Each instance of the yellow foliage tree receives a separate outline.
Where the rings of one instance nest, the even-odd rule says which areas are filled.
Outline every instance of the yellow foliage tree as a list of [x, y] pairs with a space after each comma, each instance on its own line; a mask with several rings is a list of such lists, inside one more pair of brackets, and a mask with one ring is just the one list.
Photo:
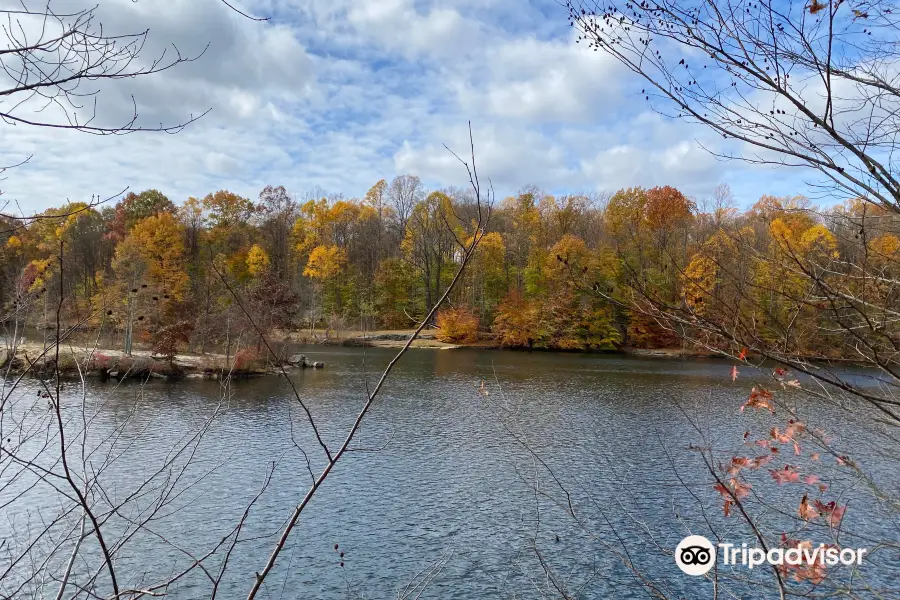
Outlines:
[[896, 261], [900, 256], [900, 238], [892, 234], [884, 234], [872, 240], [869, 245], [871, 252], [875, 254], [877, 258]]
[[441, 310], [438, 314], [436, 319], [437, 331], [436, 336], [438, 340], [451, 343], [465, 343], [477, 341], [478, 335], [479, 319], [467, 308], [461, 306]]
[[[467, 275], [471, 280], [470, 286], [473, 291], [473, 304], [480, 305], [482, 316], [486, 313], [491, 314], [507, 291], [504, 265], [506, 257], [506, 249], [502, 235], [496, 232], [491, 232], [482, 236]], [[474, 239], [470, 236], [466, 241], [466, 247], [472, 246]]]
[[259, 244], [254, 244], [247, 253], [246, 262], [248, 272], [252, 277], [257, 277], [265, 273], [270, 268], [270, 258], [264, 249]]
[[347, 261], [346, 251], [338, 246], [327, 246], [321, 245], [315, 247], [311, 252], [306, 266], [303, 272], [305, 276], [321, 280], [328, 280], [340, 274], [343, 270]]
[[521, 294], [514, 290], [504, 298], [499, 307], [497, 316], [493, 324], [492, 330], [501, 346], [508, 347], [531, 347], [537, 344], [542, 336], [540, 306], [536, 301], [526, 300]]
[[686, 303], [696, 312], [702, 314], [705, 306], [709, 304], [709, 299], [713, 297], [713, 291], [717, 282], [718, 266], [713, 259], [702, 254], [696, 254], [682, 273], [683, 296]]
[[139, 256], [145, 263], [147, 268], [146, 275], [155, 286], [178, 301], [182, 300], [187, 287], [188, 277], [184, 269], [184, 247], [182, 226], [171, 213], [163, 212], [144, 219], [135, 224], [123, 242], [117, 247], [116, 257], [121, 259], [126, 255]]

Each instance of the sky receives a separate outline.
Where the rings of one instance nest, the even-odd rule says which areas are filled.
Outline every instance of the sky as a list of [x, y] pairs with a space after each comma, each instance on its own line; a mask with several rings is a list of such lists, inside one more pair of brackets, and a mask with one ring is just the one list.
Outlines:
[[[661, 116], [643, 101], [641, 81], [608, 56], [575, 43], [565, 8], [553, 0], [443, 0], [435, 3], [410, 0], [251, 0], [231, 3], [253, 15], [270, 17], [265, 23], [245, 19], [217, 0], [100, 0], [95, 19], [109, 35], [150, 31], [139, 60], [149, 61], [164, 50], [199, 59], [150, 76], [85, 85], [84, 90], [97, 90], [97, 124], [112, 125], [127, 121], [135, 101], [141, 125], [173, 125], [210, 111], [177, 134], [142, 132], [120, 137], [0, 123], [0, 166], [31, 160], [5, 173], [0, 185], [8, 212], [32, 213], [67, 202], [111, 197], [124, 190], [159, 189], [177, 203], [225, 188], [255, 200], [264, 185], [283, 185], [300, 199], [317, 189], [359, 198], [377, 181], [401, 174], [417, 174], [430, 189], [468, 185], [466, 171], [444, 145], [463, 155], [469, 151], [468, 122], [472, 125], [478, 171], [501, 198], [533, 184], [552, 194], [610, 191], [631, 186], [673, 185], [698, 200], [710, 197], [717, 184], [728, 183], [739, 206], [749, 206], [763, 194], [792, 195], [807, 191], [803, 172], [719, 160], [701, 147], [718, 149], [720, 142], [702, 127]], [[59, 121], [50, 108], [39, 116]], [[31, 117], [27, 103], [16, 114]], [[15, 99], [7, 97], [0, 105], [7, 110]], [[0, 8], [9, 8], [13, 0], [0, 0]], [[70, 11], [80, 0], [64, 0]]]

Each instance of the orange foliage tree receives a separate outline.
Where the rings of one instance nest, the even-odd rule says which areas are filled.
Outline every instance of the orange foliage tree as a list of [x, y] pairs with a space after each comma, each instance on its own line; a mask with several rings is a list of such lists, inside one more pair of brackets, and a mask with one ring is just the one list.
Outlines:
[[436, 339], [445, 342], [469, 343], [479, 340], [479, 319], [468, 309], [464, 307], [453, 307], [439, 311], [436, 318]]

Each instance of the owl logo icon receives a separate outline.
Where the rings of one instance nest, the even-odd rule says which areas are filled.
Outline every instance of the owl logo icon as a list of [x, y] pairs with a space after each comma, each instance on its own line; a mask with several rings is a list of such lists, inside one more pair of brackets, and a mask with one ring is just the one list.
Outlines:
[[714, 566], [716, 558], [716, 550], [712, 543], [705, 537], [697, 535], [692, 535], [683, 539], [676, 548], [674, 554], [676, 564], [684, 573], [694, 576], [700, 576], [705, 574]]

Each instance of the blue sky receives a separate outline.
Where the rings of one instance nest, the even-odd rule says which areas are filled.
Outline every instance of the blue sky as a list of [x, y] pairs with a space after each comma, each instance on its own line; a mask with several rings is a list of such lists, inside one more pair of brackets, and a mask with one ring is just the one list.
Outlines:
[[150, 133], [105, 138], [57, 130], [0, 125], [0, 164], [11, 164], [33, 154], [29, 164], [7, 172], [1, 199], [27, 214], [71, 200], [110, 196], [124, 189], [158, 188], [176, 202], [225, 188], [255, 199], [264, 185], [283, 185], [300, 198], [316, 187], [350, 197], [362, 195], [376, 181], [407, 173], [418, 175], [431, 188], [466, 185], [466, 174], [443, 144], [464, 153], [468, 148], [467, 121], [472, 120], [480, 173], [491, 180], [500, 198], [532, 183], [554, 194], [609, 190], [630, 186], [675, 185], [698, 200], [710, 196], [715, 185], [729, 183], [740, 206], [749, 206], [762, 194], [786, 195], [806, 192], [802, 172], [719, 161], [698, 146], [719, 147], [720, 141], [700, 127], [668, 119], [652, 111], [639, 93], [642, 84], [608, 57], [575, 44], [563, 7], [552, 0], [523, 0], [417, 2], [413, 0], [258, 0], [236, 4], [253, 13], [272, 17], [266, 24], [243, 19], [216, 0], [99, 0], [98, 18], [108, 32], [123, 33], [151, 29], [145, 59], [172, 43], [187, 55], [211, 46], [200, 60], [154, 76], [104, 85], [99, 96], [100, 119], [111, 125], [127, 115], [134, 94], [142, 122], [173, 124], [211, 108], [209, 114], [177, 135]]

